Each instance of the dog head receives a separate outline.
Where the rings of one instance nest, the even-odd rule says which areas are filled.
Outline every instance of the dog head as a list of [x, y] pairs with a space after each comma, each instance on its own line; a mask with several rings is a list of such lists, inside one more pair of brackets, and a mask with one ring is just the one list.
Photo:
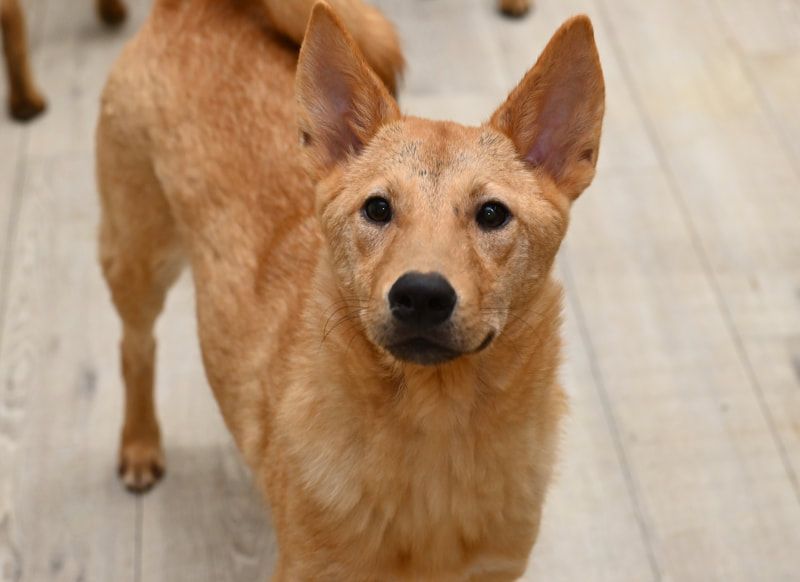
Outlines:
[[485, 125], [474, 127], [402, 116], [396, 103], [372, 71], [335, 15], [324, 3], [315, 6], [299, 59], [296, 82], [301, 140], [317, 182], [317, 209], [341, 297], [353, 307], [369, 341], [401, 361], [433, 365], [483, 350], [502, 334], [511, 317], [525, 310], [545, 282], [566, 229], [570, 204], [592, 181], [597, 160], [604, 105], [604, 84], [590, 20], [582, 15], [569, 20], [556, 33], [537, 62]]

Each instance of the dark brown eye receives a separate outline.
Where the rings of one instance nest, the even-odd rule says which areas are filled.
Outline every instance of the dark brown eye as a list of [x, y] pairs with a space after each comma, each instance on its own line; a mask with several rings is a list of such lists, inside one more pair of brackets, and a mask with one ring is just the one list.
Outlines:
[[500, 228], [506, 224], [510, 217], [510, 211], [503, 204], [496, 202], [489, 202], [482, 205], [478, 211], [476, 218], [477, 223], [481, 228], [489, 230]]
[[377, 223], [386, 223], [390, 221], [392, 216], [392, 211], [390, 203], [385, 198], [375, 196], [368, 199], [365, 204], [363, 210], [365, 216], [371, 221]]

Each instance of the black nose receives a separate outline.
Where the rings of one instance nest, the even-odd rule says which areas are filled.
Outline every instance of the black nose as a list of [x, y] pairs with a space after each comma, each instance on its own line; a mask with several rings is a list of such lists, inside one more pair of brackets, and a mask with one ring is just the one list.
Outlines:
[[452, 313], [457, 300], [456, 292], [446, 279], [438, 273], [432, 273], [424, 274], [416, 272], [410, 272], [401, 276], [390, 289], [388, 297], [391, 311], [394, 317], [405, 323], [425, 327], [433, 326], [442, 323], [448, 319]]

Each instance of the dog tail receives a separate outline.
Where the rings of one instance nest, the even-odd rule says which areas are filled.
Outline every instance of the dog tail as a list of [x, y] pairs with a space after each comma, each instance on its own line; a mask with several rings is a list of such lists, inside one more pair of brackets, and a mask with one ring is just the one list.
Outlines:
[[[367, 61], [392, 93], [396, 94], [397, 86], [401, 78], [405, 64], [400, 47], [399, 39], [393, 25], [376, 8], [367, 5], [361, 0], [327, 0], [344, 24], [359, 46]], [[319, 0], [262, 0], [272, 27], [298, 44], [302, 41], [313, 6]]]

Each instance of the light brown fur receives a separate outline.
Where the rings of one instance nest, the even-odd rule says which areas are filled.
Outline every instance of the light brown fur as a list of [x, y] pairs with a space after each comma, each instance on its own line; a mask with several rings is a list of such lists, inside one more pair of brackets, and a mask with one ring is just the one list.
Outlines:
[[[561, 291], [549, 272], [567, 225], [570, 202], [592, 181], [603, 110], [602, 78], [588, 18], [572, 19], [558, 32], [536, 66], [487, 124], [477, 128], [402, 116], [389, 91], [367, 65], [368, 60], [390, 88], [403, 62], [390, 24], [379, 17], [361, 20], [358, 0], [335, 1], [356, 41], [366, 52], [366, 62], [329, 7], [315, 7], [298, 64], [296, 48], [270, 31], [296, 36], [297, 22], [309, 18], [305, 3], [287, 20], [270, 1], [158, 0], [146, 26], [124, 51], [105, 88], [97, 134], [98, 175], [103, 211], [100, 238], [101, 263], [123, 324], [122, 357], [127, 402], [120, 454], [121, 477], [132, 490], [148, 489], [158, 478], [165, 464], [153, 400], [154, 324], [183, 261], [190, 263], [195, 284], [200, 339], [206, 373], [227, 425], [270, 502], [281, 551], [275, 580], [510, 580], [522, 574], [536, 535], [566, 399], [557, 383]], [[459, 293], [450, 340], [464, 355], [437, 365], [418, 365], [396, 358], [385, 344], [392, 331], [385, 297], [394, 280], [408, 270], [441, 272]], [[506, 202], [514, 217], [505, 227], [487, 234], [475, 225], [476, 206], [488, 198]], [[374, 191], [391, 198], [396, 219], [382, 227], [367, 223], [359, 209]]]
[[[9, 87], [8, 110], [12, 117], [20, 121], [28, 121], [46, 110], [46, 101], [37, 87], [31, 71], [25, 17], [18, 0], [0, 0], [0, 28], [2, 32], [4, 54]], [[119, 0], [96, 0], [96, 9], [100, 18], [109, 25], [116, 25], [124, 21], [126, 14], [125, 5]]]

